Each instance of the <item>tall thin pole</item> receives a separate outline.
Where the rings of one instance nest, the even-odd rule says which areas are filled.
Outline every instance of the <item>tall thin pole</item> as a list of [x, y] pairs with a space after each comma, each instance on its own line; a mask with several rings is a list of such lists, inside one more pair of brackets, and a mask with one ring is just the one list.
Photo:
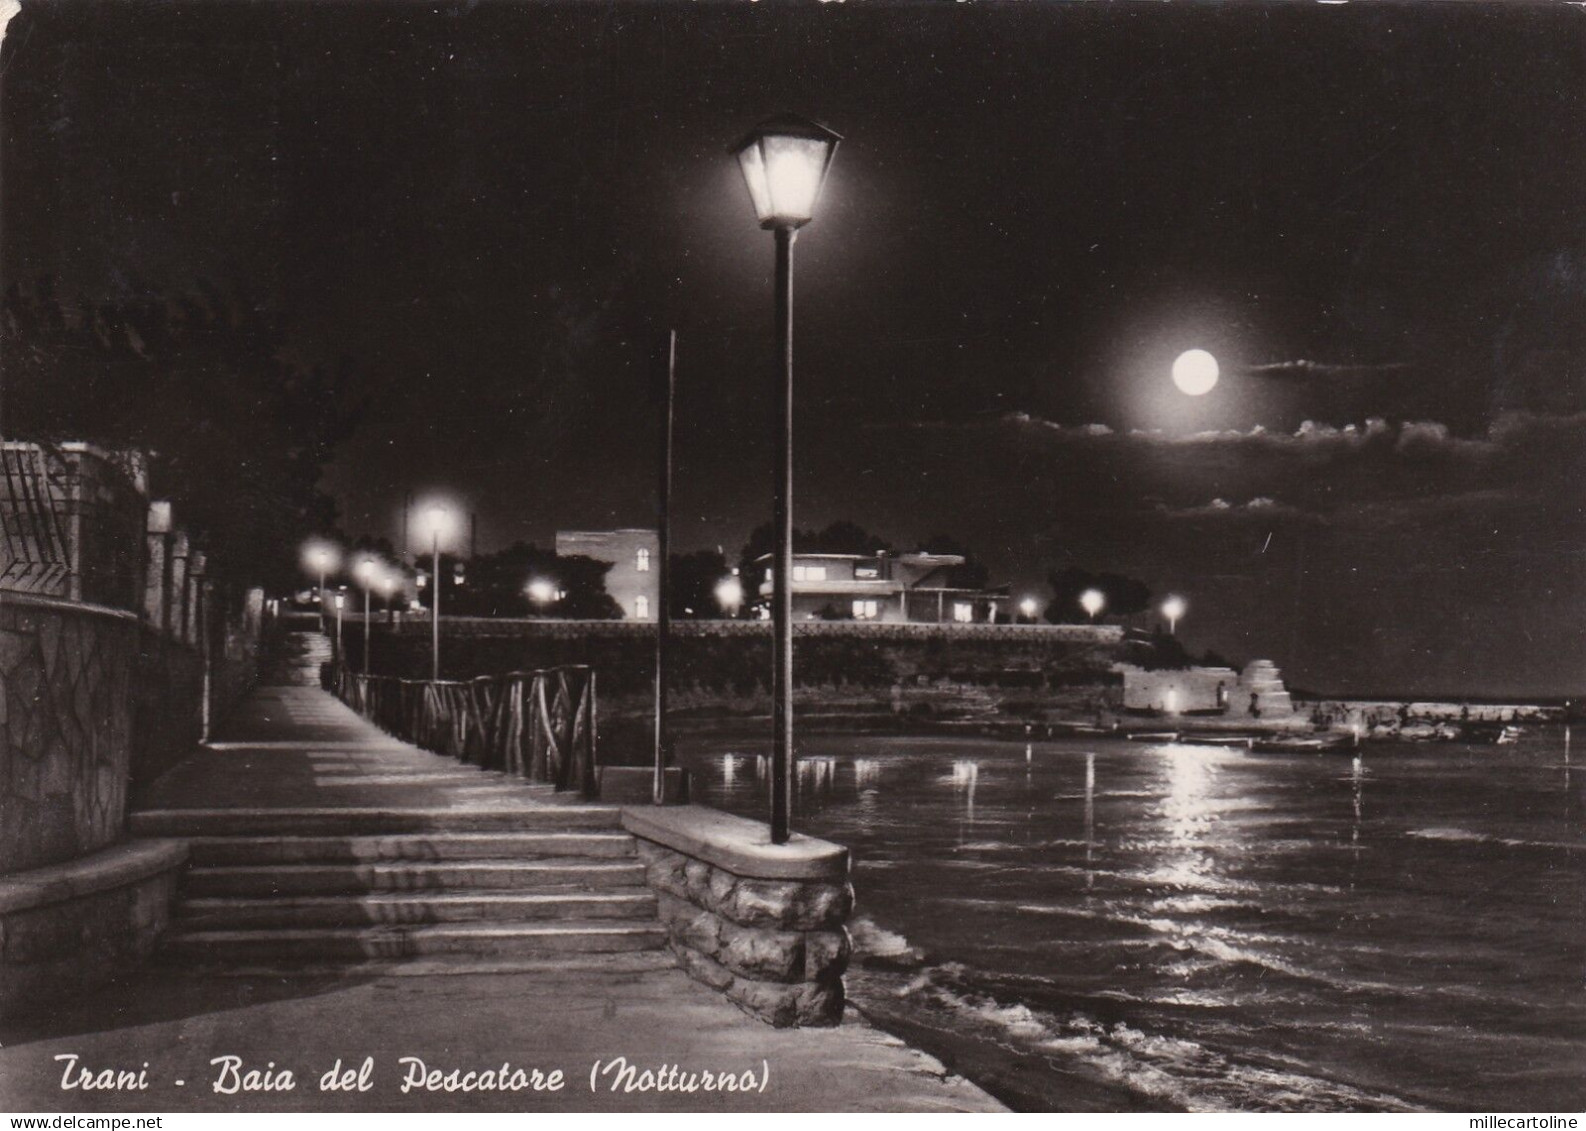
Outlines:
[[669, 330], [659, 472], [658, 507], [659, 511], [657, 579], [658, 599], [657, 628], [655, 646], [655, 698], [653, 803], [659, 805], [665, 803], [665, 774], [671, 753], [666, 724], [667, 698], [667, 647], [669, 632], [669, 559], [675, 378], [677, 334]]
[[775, 541], [772, 604], [774, 645], [773, 660], [773, 745], [771, 771], [771, 840], [775, 845], [788, 842], [793, 778], [792, 591], [792, 440], [793, 416], [792, 297], [792, 252], [796, 229], [784, 226], [776, 228], [775, 307], [777, 423], [773, 525]]
[[371, 598], [372, 580], [366, 577], [364, 588], [364, 615], [363, 666], [363, 674], [367, 680], [370, 672], [371, 620]]
[[401, 550], [403, 564], [411, 565], [413, 557], [410, 536], [410, 517], [413, 506], [413, 497], [412, 490], [405, 491], [402, 526], [402, 545]]
[[440, 660], [439, 656], [440, 642], [441, 589], [440, 568], [439, 533], [438, 526], [432, 533], [432, 553], [433, 561], [432, 586], [432, 682], [440, 682]]

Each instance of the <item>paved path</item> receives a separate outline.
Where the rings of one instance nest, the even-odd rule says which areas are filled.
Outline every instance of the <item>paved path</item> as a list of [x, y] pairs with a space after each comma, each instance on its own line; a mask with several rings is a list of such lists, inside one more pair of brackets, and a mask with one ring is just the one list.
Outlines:
[[[835, 1030], [775, 1030], [749, 1017], [670, 966], [595, 957], [581, 968], [555, 959], [503, 973], [453, 972], [416, 960], [317, 974], [287, 969], [218, 975], [157, 967], [44, 1015], [0, 1025], [0, 1111], [605, 1110], [1001, 1111], [997, 1102], [929, 1057], [867, 1024], [854, 1012]], [[207, 748], [173, 770], [136, 800], [138, 809], [401, 808], [506, 810], [562, 804], [545, 789], [454, 762], [392, 740], [319, 689], [283, 681], [257, 691]], [[642, 1069], [681, 1068], [769, 1077], [756, 1092], [609, 1091], [609, 1080], [590, 1090], [591, 1067], [619, 1056]], [[566, 1082], [560, 1092], [401, 1090], [404, 1057], [418, 1058], [431, 1070], [560, 1069]], [[216, 1057], [241, 1057], [242, 1070], [292, 1069], [295, 1089], [232, 1094], [215, 1091]], [[62, 1090], [61, 1076], [67, 1054], [95, 1073], [107, 1068], [147, 1072], [148, 1088], [135, 1091]], [[369, 1091], [321, 1092], [320, 1077], [336, 1063], [359, 1065], [373, 1057]]]

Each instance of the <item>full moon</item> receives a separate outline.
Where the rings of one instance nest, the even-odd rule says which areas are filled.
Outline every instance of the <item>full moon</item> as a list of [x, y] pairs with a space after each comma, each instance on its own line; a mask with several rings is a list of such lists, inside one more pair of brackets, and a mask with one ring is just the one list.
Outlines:
[[1210, 353], [1201, 349], [1191, 349], [1179, 355], [1172, 365], [1171, 374], [1173, 382], [1181, 392], [1191, 396], [1201, 396], [1211, 391], [1219, 380], [1219, 367], [1216, 358]]

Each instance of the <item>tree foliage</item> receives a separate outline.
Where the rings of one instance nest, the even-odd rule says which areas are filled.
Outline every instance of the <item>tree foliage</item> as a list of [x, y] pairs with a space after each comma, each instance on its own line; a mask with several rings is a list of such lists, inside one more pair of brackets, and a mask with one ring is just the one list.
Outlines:
[[[622, 610], [606, 591], [605, 578], [613, 564], [582, 556], [559, 557], [553, 550], [520, 541], [496, 553], [479, 555], [466, 564], [466, 583], [460, 588], [442, 591], [442, 610], [461, 615], [516, 617], [531, 615], [570, 619], [621, 619]], [[546, 581], [564, 596], [547, 604], [532, 602], [526, 593], [529, 583], [538, 580]], [[449, 586], [454, 572], [443, 555], [442, 572]]]
[[26, 293], [13, 284], [0, 304], [0, 348], [3, 352], [4, 435], [44, 443], [83, 439], [113, 449], [141, 448], [150, 454], [151, 490], [174, 504], [179, 523], [200, 539], [214, 572], [236, 582], [284, 588], [296, 580], [297, 546], [305, 535], [333, 528], [334, 502], [317, 487], [324, 468], [361, 417], [360, 374], [346, 357], [332, 367], [296, 365], [283, 359], [283, 333], [277, 317], [203, 284], [184, 294], [134, 285], [125, 299], [64, 303], [46, 278]]
[[1105, 599], [1104, 616], [1129, 616], [1145, 611], [1150, 605], [1152, 594], [1150, 588], [1143, 582], [1111, 572], [1093, 572], [1075, 567], [1066, 567], [1048, 574], [1047, 583], [1054, 596], [1046, 611], [1046, 618], [1052, 623], [1074, 623], [1090, 621], [1090, 617], [1080, 605], [1080, 596], [1091, 588], [1100, 591]]
[[710, 619], [723, 615], [716, 593], [716, 587], [729, 572], [724, 555], [715, 550], [701, 550], [683, 554], [671, 554], [668, 573], [669, 612], [672, 617]]

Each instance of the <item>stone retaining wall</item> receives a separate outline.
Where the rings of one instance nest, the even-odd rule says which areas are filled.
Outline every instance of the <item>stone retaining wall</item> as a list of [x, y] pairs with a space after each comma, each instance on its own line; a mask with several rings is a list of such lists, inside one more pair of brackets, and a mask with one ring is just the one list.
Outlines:
[[30, 869], [78, 857], [108, 845], [122, 835], [132, 738], [133, 679], [138, 657], [140, 625], [131, 613], [62, 601], [6, 594], [0, 597], [0, 874]]
[[0, 877], [0, 1020], [11, 1020], [40, 1005], [99, 986], [121, 970], [148, 957], [167, 922], [179, 875], [186, 860], [186, 846], [180, 841], [131, 841], [73, 862]]
[[624, 825], [639, 838], [639, 853], [650, 885], [655, 891], [673, 955], [693, 978], [721, 992], [746, 1012], [775, 1026], [832, 1026], [841, 1022], [845, 1001], [843, 978], [852, 948], [845, 924], [853, 907], [853, 889], [847, 878], [847, 850], [801, 836], [788, 846], [769, 846], [765, 826], [696, 806], [625, 809]]

